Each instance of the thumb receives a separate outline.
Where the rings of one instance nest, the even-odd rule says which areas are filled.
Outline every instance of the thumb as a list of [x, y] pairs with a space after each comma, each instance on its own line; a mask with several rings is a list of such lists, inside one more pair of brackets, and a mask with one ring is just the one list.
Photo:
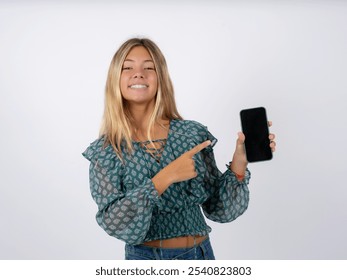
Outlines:
[[237, 146], [238, 145], [243, 145], [245, 141], [245, 137], [244, 133], [240, 132], [238, 132]]

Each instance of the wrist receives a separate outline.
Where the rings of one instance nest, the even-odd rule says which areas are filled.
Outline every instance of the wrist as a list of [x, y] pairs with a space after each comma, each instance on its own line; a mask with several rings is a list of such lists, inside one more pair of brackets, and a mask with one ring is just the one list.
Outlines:
[[243, 160], [237, 159], [234, 157], [230, 163], [229, 163], [231, 167], [239, 169], [243, 169], [246, 170], [248, 163], [248, 161], [247, 160]]
[[236, 177], [238, 181], [243, 181], [245, 177], [245, 173], [241, 175], [236, 173], [236, 172], [231, 171]]
[[234, 173], [238, 180], [240, 180], [240, 181], [244, 179], [247, 167], [248, 162], [238, 162], [233, 160], [233, 161], [229, 163], [229, 167], [230, 171]]
[[165, 171], [165, 168], [164, 168], [153, 177], [152, 180], [153, 184], [159, 195], [161, 195], [173, 182]]

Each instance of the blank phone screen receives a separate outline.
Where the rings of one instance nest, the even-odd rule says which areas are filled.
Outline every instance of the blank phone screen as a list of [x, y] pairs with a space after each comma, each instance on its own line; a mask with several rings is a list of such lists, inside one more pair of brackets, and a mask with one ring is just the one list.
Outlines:
[[240, 112], [242, 130], [245, 135], [245, 145], [247, 160], [250, 162], [254, 162], [268, 160], [272, 159], [272, 152], [270, 146], [268, 123], [266, 113], [265, 107], [259, 107], [257, 108], [245, 109]]

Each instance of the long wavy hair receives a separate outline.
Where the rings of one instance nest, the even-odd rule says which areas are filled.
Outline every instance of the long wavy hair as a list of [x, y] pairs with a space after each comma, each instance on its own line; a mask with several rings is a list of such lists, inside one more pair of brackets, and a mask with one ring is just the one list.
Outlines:
[[174, 90], [168, 70], [165, 58], [156, 44], [148, 38], [132, 38], [123, 43], [114, 55], [109, 67], [105, 90], [105, 102], [103, 118], [100, 130], [100, 136], [105, 136], [105, 145], [111, 144], [118, 157], [122, 160], [122, 151], [121, 147], [124, 143], [125, 148], [129, 153], [133, 151], [132, 138], [132, 117], [127, 107], [126, 102], [122, 96], [120, 86], [120, 80], [123, 64], [129, 52], [136, 46], [142, 46], [146, 48], [153, 60], [156, 71], [158, 83], [158, 87], [155, 99], [155, 104], [154, 109], [150, 117], [147, 133], [148, 140], [151, 140], [151, 131], [156, 123], [163, 119], [171, 120], [176, 119], [182, 119], [177, 109], [174, 94]]

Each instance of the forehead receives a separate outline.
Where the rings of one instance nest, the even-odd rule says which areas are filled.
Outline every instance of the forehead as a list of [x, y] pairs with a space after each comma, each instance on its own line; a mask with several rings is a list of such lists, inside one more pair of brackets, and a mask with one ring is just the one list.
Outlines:
[[150, 54], [146, 48], [142, 46], [136, 46], [131, 49], [126, 57], [126, 60], [140, 61], [143, 60], [152, 60], [152, 58]]

